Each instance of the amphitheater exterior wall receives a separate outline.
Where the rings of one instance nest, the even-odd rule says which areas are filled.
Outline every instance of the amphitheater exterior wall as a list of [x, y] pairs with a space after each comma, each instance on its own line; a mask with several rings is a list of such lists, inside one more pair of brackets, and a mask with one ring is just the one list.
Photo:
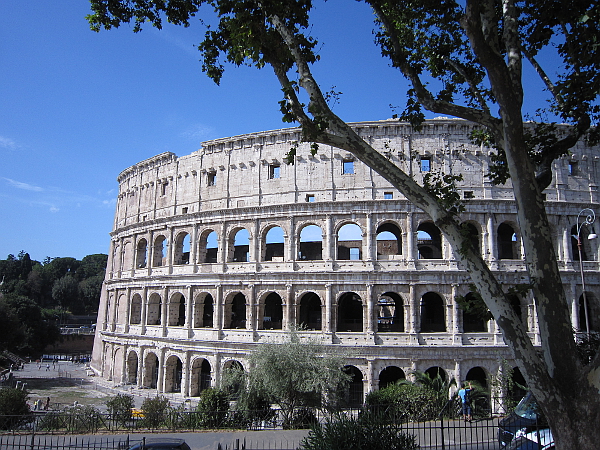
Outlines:
[[[431, 220], [381, 177], [345, 151], [323, 145], [313, 157], [306, 144], [300, 144], [293, 165], [284, 164], [285, 155], [300, 136], [298, 129], [282, 129], [204, 142], [201, 149], [183, 157], [166, 152], [127, 168], [118, 177], [119, 189], [106, 278], [101, 298], [92, 365], [97, 374], [117, 385], [131, 384], [186, 398], [198, 396], [202, 389], [218, 384], [224, 368], [236, 363], [245, 368], [249, 352], [261, 343], [282, 340], [289, 329], [303, 324], [302, 339], [316, 338], [332, 348], [348, 349], [358, 398], [370, 390], [418, 370], [439, 370], [458, 381], [471, 378], [487, 384], [511, 356], [494, 321], [484, 322], [462, 313], [454, 297], [469, 295], [469, 277]], [[470, 143], [469, 135], [475, 125], [461, 120], [439, 119], [427, 121], [420, 133], [406, 125], [392, 120], [352, 124], [360, 135], [419, 182], [426, 173], [435, 171], [464, 176], [458, 187], [467, 209], [459, 218], [470, 225], [471, 232], [486, 261], [507, 289], [527, 281], [514, 200], [510, 183], [496, 187], [486, 178], [492, 150]], [[578, 144], [569, 156], [555, 161], [553, 183], [544, 191], [561, 272], [571, 304], [573, 327], [583, 329], [578, 254], [571, 235], [581, 209], [598, 207], [599, 149]], [[584, 262], [590, 317], [598, 317], [598, 244], [585, 240]], [[526, 323], [533, 343], [539, 342], [535, 308], [529, 295], [514, 298], [514, 306]]]

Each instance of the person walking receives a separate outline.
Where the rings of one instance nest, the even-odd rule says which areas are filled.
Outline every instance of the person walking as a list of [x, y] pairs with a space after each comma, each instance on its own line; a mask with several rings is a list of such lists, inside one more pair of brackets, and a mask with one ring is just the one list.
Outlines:
[[461, 400], [462, 408], [463, 420], [466, 422], [472, 422], [471, 394], [473, 389], [470, 381], [469, 384], [469, 388], [466, 388], [466, 384], [461, 382], [461, 388], [458, 392], [458, 396], [459, 396]]

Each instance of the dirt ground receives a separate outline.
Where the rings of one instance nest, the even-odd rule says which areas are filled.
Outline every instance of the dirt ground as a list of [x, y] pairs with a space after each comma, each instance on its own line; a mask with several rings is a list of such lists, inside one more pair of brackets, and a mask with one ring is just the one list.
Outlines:
[[104, 403], [111, 395], [98, 389], [94, 377], [88, 376], [85, 366], [71, 362], [65, 361], [57, 364], [43, 364], [31, 363], [25, 364], [24, 369], [13, 372], [14, 377], [29, 393], [29, 402], [32, 408], [36, 400], [41, 400], [43, 405], [50, 396], [51, 409], [59, 409], [68, 405], [72, 405], [76, 402], [82, 405], [92, 405], [100, 409], [105, 407]]

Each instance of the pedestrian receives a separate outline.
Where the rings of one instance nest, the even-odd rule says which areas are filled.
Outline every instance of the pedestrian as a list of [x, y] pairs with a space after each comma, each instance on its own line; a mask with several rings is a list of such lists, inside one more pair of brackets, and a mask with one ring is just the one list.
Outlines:
[[461, 400], [462, 408], [463, 420], [466, 422], [472, 422], [471, 396], [472, 388], [471, 382], [469, 382], [469, 388], [466, 388], [465, 382], [461, 383], [461, 388], [458, 392], [458, 396], [459, 396]]
[[47, 364], [46, 367], [46, 371], [49, 371], [50, 369], [50, 364]]
[[50, 397], [47, 397], [46, 404], [45, 402], [44, 410], [48, 410], [50, 407]]

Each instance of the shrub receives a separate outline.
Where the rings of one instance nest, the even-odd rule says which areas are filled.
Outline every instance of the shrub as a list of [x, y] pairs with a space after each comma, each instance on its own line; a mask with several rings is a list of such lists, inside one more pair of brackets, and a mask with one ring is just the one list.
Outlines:
[[44, 415], [38, 425], [39, 429], [47, 431], [62, 430], [72, 433], [93, 433], [98, 430], [101, 420], [101, 414], [96, 408], [86, 405], [78, 405], [66, 409], [60, 412], [52, 411]]
[[131, 411], [134, 406], [134, 399], [132, 395], [118, 393], [116, 396], [109, 398], [105, 403], [112, 418], [117, 424], [124, 426], [129, 424], [132, 416]]
[[356, 419], [342, 416], [321, 424], [315, 424], [309, 433], [302, 441], [299, 450], [413, 450], [418, 448], [414, 436], [401, 432], [398, 427], [375, 420]]
[[199, 426], [207, 428], [219, 428], [224, 426], [229, 409], [228, 393], [225, 390], [209, 388], [201, 392], [199, 403], [196, 408], [196, 412], [198, 412], [198, 421]]
[[153, 398], [146, 398], [142, 404], [141, 408], [144, 413], [144, 417], [142, 421], [142, 425], [148, 428], [157, 428], [165, 424], [167, 413], [169, 409], [169, 400], [163, 396], [157, 396]]
[[367, 411], [371, 416], [380, 417], [386, 417], [388, 421], [396, 422], [417, 421], [422, 421], [435, 419], [439, 413], [438, 396], [434, 391], [426, 387], [414, 384], [406, 383], [401, 384], [392, 384], [380, 390], [369, 393], [366, 398]]
[[0, 389], [0, 429], [12, 429], [17, 428], [31, 421], [31, 413], [27, 401], [29, 397], [27, 391], [13, 388]]

